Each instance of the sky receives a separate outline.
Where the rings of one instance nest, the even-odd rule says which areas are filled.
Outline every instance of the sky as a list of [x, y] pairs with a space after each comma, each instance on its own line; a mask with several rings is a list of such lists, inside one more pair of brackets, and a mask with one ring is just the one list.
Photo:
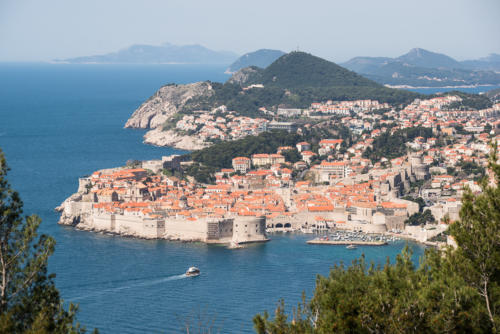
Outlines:
[[249, 1], [227, 0], [5, 0], [0, 0], [0, 61], [43, 61], [108, 53], [136, 44], [160, 45], [167, 42], [180, 45], [191, 44], [200, 44], [214, 50], [227, 50], [241, 54], [263, 48], [279, 49], [287, 52], [298, 49], [337, 62], [342, 62], [356, 56], [382, 56], [395, 57], [403, 54], [415, 47], [446, 54], [458, 60], [472, 59], [486, 56], [491, 53], [500, 53], [500, 0], [494, 0], [312, 0], [255, 0]]

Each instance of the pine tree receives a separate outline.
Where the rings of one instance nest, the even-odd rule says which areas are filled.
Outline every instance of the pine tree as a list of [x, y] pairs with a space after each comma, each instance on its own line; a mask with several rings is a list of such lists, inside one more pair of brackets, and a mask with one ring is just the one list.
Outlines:
[[42, 220], [36, 215], [23, 217], [23, 203], [18, 193], [12, 189], [6, 177], [9, 170], [3, 153], [0, 148], [0, 333], [84, 333], [85, 329], [75, 322], [77, 308], [72, 304], [65, 310], [53, 280], [55, 276], [48, 274], [47, 261], [54, 251], [55, 241], [52, 237], [43, 234], [39, 236], [38, 229]]
[[500, 166], [497, 162], [497, 146], [494, 144], [490, 157], [491, 184], [488, 184], [486, 178], [482, 182], [482, 194], [475, 196], [468, 188], [463, 197], [463, 204], [460, 214], [460, 220], [451, 225], [450, 232], [458, 246], [449, 258], [454, 261], [455, 266], [467, 283], [475, 289], [483, 301], [482, 306], [487, 313], [493, 332], [498, 333], [500, 329], [500, 186]]
[[476, 333], [499, 333], [500, 327], [500, 166], [497, 162], [497, 149], [495, 145], [490, 156], [491, 185], [485, 179], [482, 184], [482, 193], [476, 196], [468, 189], [462, 199], [463, 204], [460, 214], [460, 220], [450, 225], [450, 232], [457, 244], [456, 248], [447, 248], [444, 252], [433, 249], [427, 249], [417, 268], [411, 259], [411, 252], [406, 248], [396, 259], [395, 264], [386, 263], [384, 267], [367, 266], [363, 257], [348, 267], [342, 265], [333, 267], [328, 277], [318, 276], [314, 295], [310, 302], [294, 314], [293, 320], [288, 322], [283, 303], [276, 309], [275, 319], [269, 319], [268, 314], [254, 316], [254, 326], [258, 334], [291, 333]]

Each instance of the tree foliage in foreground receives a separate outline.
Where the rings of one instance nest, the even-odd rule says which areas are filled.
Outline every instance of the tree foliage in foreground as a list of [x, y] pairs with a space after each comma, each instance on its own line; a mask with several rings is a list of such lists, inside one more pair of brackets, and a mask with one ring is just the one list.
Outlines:
[[84, 333], [85, 329], [75, 322], [77, 308], [71, 303], [68, 310], [64, 309], [59, 293], [54, 284], [54, 275], [47, 274], [47, 263], [49, 256], [54, 252], [55, 240], [47, 235], [39, 235], [37, 231], [42, 219], [35, 215], [24, 217], [22, 209], [23, 205], [18, 193], [11, 189], [6, 177], [9, 169], [2, 151], [0, 149], [0, 333]]
[[328, 277], [318, 276], [314, 295], [310, 301], [301, 303], [290, 317], [285, 311], [284, 302], [279, 303], [272, 320], [267, 312], [254, 316], [254, 326], [258, 334], [301, 333], [498, 333], [500, 329], [500, 187], [496, 186], [500, 180], [500, 165], [496, 163], [496, 147], [490, 158], [490, 166], [496, 181], [495, 185], [482, 184], [483, 192], [475, 197], [469, 190], [465, 193], [459, 220], [451, 225], [450, 232], [457, 244], [457, 248], [448, 248], [442, 252], [432, 249], [427, 249], [417, 268], [411, 260], [411, 252], [406, 248], [396, 259], [395, 264], [386, 263], [382, 268], [366, 264], [364, 257], [353, 262], [351, 266], [338, 265], [331, 270]]

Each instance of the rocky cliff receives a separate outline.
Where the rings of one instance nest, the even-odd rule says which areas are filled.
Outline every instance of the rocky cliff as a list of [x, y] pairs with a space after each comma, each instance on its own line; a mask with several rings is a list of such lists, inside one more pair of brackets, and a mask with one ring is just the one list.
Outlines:
[[212, 86], [207, 82], [199, 82], [195, 83], [182, 85], [167, 85], [162, 87], [151, 97], [140, 106], [132, 115], [125, 124], [125, 128], [140, 128], [144, 129], [161, 127], [169, 118], [176, 113], [185, 105], [187, 101], [194, 97], [205, 96], [209, 96], [213, 93]]

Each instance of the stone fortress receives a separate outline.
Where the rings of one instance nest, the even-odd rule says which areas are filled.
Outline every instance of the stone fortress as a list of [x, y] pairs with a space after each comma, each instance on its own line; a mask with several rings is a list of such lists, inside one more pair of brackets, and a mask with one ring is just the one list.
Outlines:
[[[235, 215], [231, 217], [210, 216], [195, 218], [169, 214], [160, 208], [156, 210], [146, 209], [139, 210], [127, 207], [116, 209], [118, 203], [125, 203], [129, 201], [143, 207], [151, 207], [150, 203], [141, 202], [143, 199], [144, 191], [140, 185], [128, 187], [126, 192], [110, 189], [100, 192], [92, 191], [92, 177], [79, 178], [78, 191], [63, 202], [56, 210], [62, 213], [58, 224], [74, 226], [79, 229], [100, 232], [106, 232], [126, 236], [150, 239], [161, 239], [226, 244], [260, 242], [268, 241], [266, 234], [266, 219], [262, 216], [245, 216]], [[144, 165], [150, 167], [154, 166], [159, 167], [172, 162], [172, 157], [165, 157], [164, 161], [145, 161]], [[103, 176], [124, 172], [119, 168], [96, 171]], [[133, 173], [135, 179], [143, 179], [146, 175], [146, 170], [138, 169]], [[111, 202], [115, 204], [115, 209], [110, 210]], [[181, 198], [181, 202], [185, 202], [185, 198]]]

